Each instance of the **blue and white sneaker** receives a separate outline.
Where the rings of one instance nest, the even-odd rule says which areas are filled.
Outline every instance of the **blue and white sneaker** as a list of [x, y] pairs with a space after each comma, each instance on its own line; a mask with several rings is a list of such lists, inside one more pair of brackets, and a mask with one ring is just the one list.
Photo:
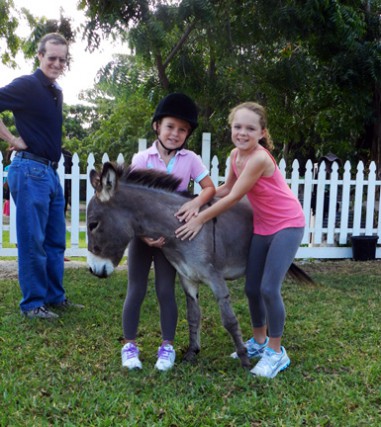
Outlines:
[[[244, 343], [244, 344], [247, 349], [247, 351], [249, 359], [254, 358], [261, 358], [269, 341], [269, 339], [267, 336], [265, 342], [262, 344], [257, 343], [255, 339], [253, 337]], [[235, 352], [230, 355], [233, 359], [238, 359], [238, 356], [236, 352]]]
[[142, 364], [140, 360], [139, 359], [139, 350], [137, 346], [133, 343], [131, 342], [127, 342], [122, 348], [121, 352], [122, 362], [122, 366], [127, 368], [130, 369], [142, 369]]
[[281, 353], [277, 353], [272, 349], [267, 346], [261, 358], [254, 368], [250, 372], [255, 375], [268, 378], [273, 378], [281, 371], [285, 370], [291, 363], [289, 358], [284, 347], [281, 347]]
[[155, 365], [155, 368], [161, 371], [165, 371], [171, 369], [174, 365], [176, 354], [174, 349], [172, 345], [168, 344], [164, 344], [159, 347], [158, 352], [158, 357], [157, 361]]

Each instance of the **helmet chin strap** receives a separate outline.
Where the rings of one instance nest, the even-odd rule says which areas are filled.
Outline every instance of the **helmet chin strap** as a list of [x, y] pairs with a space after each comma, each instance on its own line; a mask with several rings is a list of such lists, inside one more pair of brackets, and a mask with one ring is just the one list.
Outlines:
[[164, 145], [164, 144], [158, 136], [157, 137], [157, 138], [161, 146], [166, 150], [168, 155], [172, 153], [173, 151], [177, 151], [177, 149], [170, 149]]
[[184, 146], [187, 140], [187, 137], [185, 140], [183, 144], [179, 147], [174, 149], [169, 149], [171, 148], [166, 147], [157, 134], [157, 138], [161, 146], [166, 150], [168, 155], [172, 153], [174, 151], [180, 151]]

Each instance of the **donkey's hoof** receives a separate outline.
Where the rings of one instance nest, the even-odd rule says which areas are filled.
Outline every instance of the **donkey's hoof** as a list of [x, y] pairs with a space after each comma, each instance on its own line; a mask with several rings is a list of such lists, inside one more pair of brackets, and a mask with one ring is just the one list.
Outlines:
[[242, 367], [246, 369], [250, 369], [251, 365], [251, 364], [250, 360], [248, 356], [246, 347], [243, 347], [243, 349], [236, 352], [240, 360], [241, 364]]
[[248, 369], [248, 371], [251, 367], [251, 364], [249, 359], [245, 354], [245, 356], [240, 357], [241, 365], [244, 369]]
[[196, 357], [199, 350], [197, 351], [188, 349], [184, 355], [182, 361], [188, 363], [195, 363], [196, 361]]

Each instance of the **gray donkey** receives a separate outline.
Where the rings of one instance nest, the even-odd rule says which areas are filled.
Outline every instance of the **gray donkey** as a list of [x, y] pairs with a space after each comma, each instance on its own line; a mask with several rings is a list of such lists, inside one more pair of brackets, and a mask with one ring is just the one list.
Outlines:
[[[236, 279], [244, 275], [250, 241], [252, 234], [252, 210], [248, 203], [241, 202], [215, 220], [206, 223], [195, 239], [191, 241], [182, 241], [175, 237], [175, 230], [180, 225], [174, 214], [184, 203], [189, 196], [175, 191], [180, 181], [171, 175], [152, 170], [134, 170], [106, 162], [100, 174], [93, 169], [90, 173], [90, 181], [96, 191], [87, 208], [88, 258], [89, 270], [98, 277], [108, 277], [120, 262], [127, 246], [133, 237], [148, 236], [155, 238], [163, 236], [166, 242], [162, 249], [165, 256], [178, 272], [181, 284], [186, 294], [187, 308], [187, 317], [189, 328], [189, 347], [183, 359], [190, 362], [200, 350], [200, 331], [201, 315], [198, 299], [198, 287], [201, 282], [209, 285], [218, 303], [223, 325], [230, 334], [243, 367], [250, 366], [237, 319], [232, 309], [226, 280]], [[308, 279], [304, 272], [293, 264], [290, 270], [298, 280]]]

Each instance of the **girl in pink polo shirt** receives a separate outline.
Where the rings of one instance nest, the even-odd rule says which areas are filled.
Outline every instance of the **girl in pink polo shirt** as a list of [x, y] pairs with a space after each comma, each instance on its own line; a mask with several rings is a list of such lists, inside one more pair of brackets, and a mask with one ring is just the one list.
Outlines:
[[[158, 350], [158, 356], [155, 368], [161, 371], [167, 370], [173, 367], [175, 360], [175, 351], [173, 347], [178, 315], [175, 294], [175, 281], [176, 271], [167, 260], [160, 249], [165, 244], [164, 237], [154, 240], [148, 236], [142, 239], [136, 238], [131, 241], [128, 247], [128, 285], [127, 294], [124, 304], [122, 317], [124, 340], [121, 352], [122, 358], [122, 366], [129, 369], [142, 368], [136, 339], [141, 306], [146, 293], [149, 271], [153, 260], [155, 271], [155, 286], [160, 308], [160, 319], [162, 335], [162, 342]], [[215, 195], [215, 188], [207, 169], [197, 154], [184, 148], [185, 143], [197, 125], [197, 107], [189, 97], [180, 93], [173, 93], [161, 100], [156, 109], [152, 122], [153, 129], [158, 137], [150, 148], [138, 153], [133, 157], [132, 167], [142, 169], [155, 169], [172, 174], [181, 179], [178, 191], [187, 190], [191, 180], [197, 182], [202, 189], [198, 196], [185, 203], [180, 210], [182, 219], [187, 220], [198, 214], [201, 207]]]
[[[177, 229], [175, 234], [182, 239], [193, 239], [205, 223], [231, 207], [246, 194], [253, 208], [253, 233], [247, 266], [245, 290], [248, 300], [253, 332], [253, 337], [246, 342], [249, 357], [260, 357], [259, 361], [251, 371], [254, 375], [272, 378], [289, 366], [290, 360], [285, 349], [281, 344], [285, 320], [285, 310], [281, 293], [281, 285], [300, 245], [304, 232], [305, 220], [301, 205], [287, 184], [270, 152], [273, 147], [267, 128], [267, 121], [265, 111], [261, 105], [251, 102], [247, 102], [234, 107], [229, 116], [232, 140], [235, 146], [231, 153], [231, 168], [225, 184], [217, 188], [216, 194], [221, 199]], [[233, 352], [232, 357], [238, 357]]]

